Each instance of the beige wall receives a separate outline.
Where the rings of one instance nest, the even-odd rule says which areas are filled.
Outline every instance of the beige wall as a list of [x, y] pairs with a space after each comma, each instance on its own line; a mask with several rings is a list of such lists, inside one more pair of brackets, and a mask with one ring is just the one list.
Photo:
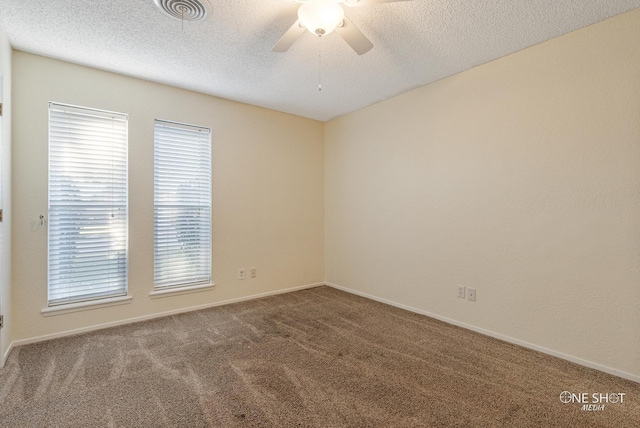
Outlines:
[[[635, 10], [328, 122], [325, 127], [325, 279], [330, 283], [408, 307], [640, 381], [640, 48], [640, 10]], [[473, 303], [456, 297], [457, 285], [477, 288], [477, 302]]]
[[[323, 214], [323, 124], [315, 121], [70, 64], [16, 51], [13, 57], [14, 94], [13, 159], [13, 339], [16, 344], [50, 335], [240, 298], [323, 282]], [[129, 114], [129, 292], [134, 298], [129, 304], [43, 318], [41, 310], [47, 306], [47, 230], [38, 226], [38, 214], [47, 212], [48, 101], [73, 104]], [[213, 278], [216, 285], [212, 291], [150, 299], [153, 284], [153, 118], [158, 118], [210, 127], [213, 135]], [[257, 267], [257, 278], [237, 281], [237, 269]]]
[[11, 342], [11, 331], [12, 327], [11, 312], [11, 201], [11, 74], [12, 52], [8, 39], [4, 30], [0, 26], [0, 74], [2, 81], [2, 86], [0, 90], [0, 99], [3, 103], [2, 132], [0, 136], [0, 171], [1, 175], [0, 182], [0, 206], [3, 210], [3, 221], [0, 225], [0, 314], [4, 315], [4, 326], [0, 331], [0, 367], [3, 367]]

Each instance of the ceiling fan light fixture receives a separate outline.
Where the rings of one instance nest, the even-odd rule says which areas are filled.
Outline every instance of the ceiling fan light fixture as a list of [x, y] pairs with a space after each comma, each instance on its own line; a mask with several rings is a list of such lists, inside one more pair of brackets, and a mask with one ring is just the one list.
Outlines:
[[335, 28], [341, 24], [344, 18], [344, 9], [334, 0], [309, 0], [302, 4], [298, 10], [298, 17], [301, 24], [314, 35], [322, 36], [331, 33]]

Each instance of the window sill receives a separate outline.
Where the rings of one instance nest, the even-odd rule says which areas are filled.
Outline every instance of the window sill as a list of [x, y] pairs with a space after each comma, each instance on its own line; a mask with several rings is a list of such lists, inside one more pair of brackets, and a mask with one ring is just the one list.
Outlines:
[[159, 298], [192, 293], [210, 290], [214, 288], [215, 284], [211, 283], [206, 284], [202, 284], [189, 286], [167, 288], [153, 291], [149, 294], [151, 298]]
[[131, 294], [126, 296], [122, 296], [110, 298], [88, 301], [48, 307], [41, 310], [42, 315], [46, 317], [76, 312], [113, 306], [121, 305], [130, 303], [132, 299]]

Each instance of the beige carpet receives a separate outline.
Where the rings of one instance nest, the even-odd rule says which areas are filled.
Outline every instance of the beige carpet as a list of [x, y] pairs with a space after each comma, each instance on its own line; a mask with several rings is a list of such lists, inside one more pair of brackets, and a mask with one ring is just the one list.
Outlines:
[[[0, 427], [425, 427], [451, 426], [470, 427], [640, 427], [640, 385], [405, 311], [325, 287], [256, 300], [15, 348], [0, 375]], [[559, 397], [563, 391], [578, 393], [625, 393], [621, 402], [605, 404], [603, 411], [584, 411], [578, 403], [563, 404]]]

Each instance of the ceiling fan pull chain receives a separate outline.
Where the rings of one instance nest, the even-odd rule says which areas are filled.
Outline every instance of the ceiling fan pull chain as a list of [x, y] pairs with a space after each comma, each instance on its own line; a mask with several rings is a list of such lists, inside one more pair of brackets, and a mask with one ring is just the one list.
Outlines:
[[321, 78], [321, 69], [322, 65], [321, 58], [321, 38], [322, 37], [318, 36], [318, 80], [319, 84], [318, 88], [320, 93], [322, 89]]

